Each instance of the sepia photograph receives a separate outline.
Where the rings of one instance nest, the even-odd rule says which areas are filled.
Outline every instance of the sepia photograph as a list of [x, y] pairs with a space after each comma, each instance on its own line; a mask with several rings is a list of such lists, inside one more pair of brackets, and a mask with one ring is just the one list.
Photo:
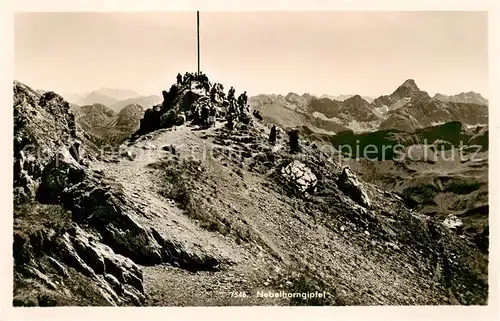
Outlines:
[[489, 112], [488, 11], [206, 11], [194, 9], [190, 11], [112, 12], [18, 12], [14, 14], [13, 163], [12, 307], [103, 307], [358, 306], [487, 306], [489, 301]]

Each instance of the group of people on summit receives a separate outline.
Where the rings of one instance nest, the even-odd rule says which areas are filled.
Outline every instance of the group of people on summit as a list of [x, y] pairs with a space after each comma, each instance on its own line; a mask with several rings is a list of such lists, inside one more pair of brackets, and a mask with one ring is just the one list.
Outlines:
[[194, 123], [199, 125], [204, 128], [208, 128], [216, 124], [216, 118], [225, 118], [227, 121], [227, 127], [233, 128], [235, 119], [244, 123], [249, 123], [250, 120], [249, 113], [248, 97], [246, 91], [242, 93], [236, 98], [234, 86], [229, 89], [226, 96], [223, 85], [219, 83], [211, 84], [207, 76], [203, 73], [192, 73], [186, 72], [183, 77], [180, 73], [177, 76], [177, 86], [191, 86], [193, 81], [198, 82], [199, 88], [203, 88], [210, 95], [205, 99], [201, 99], [194, 103], [190, 111], [188, 111], [188, 117], [193, 119]]
[[184, 85], [189, 84], [189, 85], [194, 81], [198, 81], [201, 83], [205, 83], [209, 84], [209, 80], [207, 76], [203, 73], [202, 72], [198, 73], [192, 73], [186, 72], [183, 77], [180, 73], [178, 73], [177, 78], [177, 85]]
[[[248, 97], [246, 91], [240, 94], [236, 100], [236, 90], [232, 85], [226, 95], [223, 85], [219, 83], [211, 84], [207, 76], [203, 73], [192, 73], [186, 72], [183, 77], [180, 73], [177, 76], [177, 86], [187, 86], [191, 87], [193, 81], [197, 82], [197, 88], [203, 88], [208, 95], [195, 100], [186, 112], [187, 119], [191, 120], [192, 124], [198, 125], [202, 128], [209, 128], [215, 125], [217, 118], [227, 120], [226, 127], [233, 130], [235, 121], [238, 121], [245, 124], [249, 124], [251, 120], [249, 113]], [[299, 136], [298, 130], [293, 130], [288, 133], [289, 137], [290, 152], [297, 153], [300, 149], [298, 142]], [[269, 142], [274, 145], [277, 141], [277, 128], [273, 124], [268, 138]], [[262, 121], [263, 119], [258, 111], [254, 109], [253, 114], [255, 118]]]

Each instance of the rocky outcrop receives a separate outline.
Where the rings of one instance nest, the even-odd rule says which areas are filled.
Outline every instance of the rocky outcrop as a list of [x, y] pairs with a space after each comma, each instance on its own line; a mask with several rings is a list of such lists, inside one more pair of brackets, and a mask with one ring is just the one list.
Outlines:
[[337, 181], [337, 184], [340, 190], [341, 190], [348, 196], [353, 200], [362, 206], [366, 208], [370, 208], [371, 204], [370, 200], [367, 194], [364, 190], [361, 183], [359, 181], [356, 176], [349, 167], [345, 167], [342, 172]]
[[158, 106], [155, 106], [151, 109], [147, 109], [144, 114], [142, 119], [140, 121], [140, 125], [138, 131], [134, 134], [138, 135], [142, 135], [151, 132], [160, 128], [160, 118], [162, 114], [161, 111], [161, 106], [157, 105]]
[[[74, 301], [73, 297], [79, 297], [84, 300], [83, 304], [95, 305], [95, 302], [85, 302], [86, 296], [81, 291], [87, 291], [87, 295], [93, 295], [105, 305], [141, 305], [145, 298], [142, 273], [136, 264], [129, 259], [116, 253], [108, 246], [102, 244], [99, 235], [82, 229], [76, 224], [72, 224], [60, 232], [50, 228], [31, 231], [36, 232], [27, 236], [15, 231], [13, 248], [15, 253], [16, 277], [22, 277], [18, 281], [18, 285], [30, 283], [36, 286], [26, 291], [22, 291], [16, 287], [14, 291], [14, 305], [25, 305], [34, 300], [34, 305], [48, 305], [40, 300], [48, 296], [55, 306], [65, 301]], [[77, 286], [72, 286], [76, 280], [80, 280]]]
[[[71, 113], [69, 104], [60, 96], [52, 92], [47, 92], [41, 95], [24, 84], [14, 81], [14, 185], [15, 199], [22, 200], [35, 195], [44, 169], [53, 160], [56, 153], [61, 150], [69, 151], [76, 141], [85, 140], [78, 136], [74, 115]], [[92, 144], [88, 144], [80, 149], [83, 158], [87, 157], [84, 152]]]
[[183, 85], [175, 84], [167, 91], [162, 91], [163, 101], [161, 105], [155, 106], [151, 109], [146, 110], [143, 119], [141, 119], [139, 128], [133, 137], [135, 137], [146, 134], [161, 128], [168, 128], [181, 125], [187, 120], [192, 120], [195, 111], [197, 107], [197, 101], [201, 98], [208, 98], [199, 87], [207, 84], [197, 81], [192, 81]]
[[[122, 255], [139, 264], [146, 265], [153, 265], [163, 263], [174, 263], [185, 269], [194, 271], [208, 269], [216, 269], [225, 263], [226, 259], [207, 256], [184, 249], [182, 244], [178, 244], [161, 235], [151, 226], [144, 226], [137, 221], [139, 217], [145, 215], [142, 210], [128, 200], [119, 188], [114, 188], [102, 182], [102, 175], [94, 172], [82, 172], [81, 168], [68, 160], [55, 170], [51, 167], [47, 167], [47, 179], [41, 186], [39, 201], [57, 203], [61, 204], [67, 209], [71, 211], [73, 221], [84, 226], [88, 226], [99, 233], [101, 242], [111, 248], [114, 252]], [[76, 174], [71, 174], [72, 170]]]
[[61, 149], [55, 156], [53, 160], [45, 167], [42, 173], [40, 184], [37, 190], [36, 199], [42, 203], [49, 204], [56, 204], [60, 203], [64, 190], [82, 181], [86, 175], [84, 167], [81, 165], [71, 156], [69, 151], [65, 149]]

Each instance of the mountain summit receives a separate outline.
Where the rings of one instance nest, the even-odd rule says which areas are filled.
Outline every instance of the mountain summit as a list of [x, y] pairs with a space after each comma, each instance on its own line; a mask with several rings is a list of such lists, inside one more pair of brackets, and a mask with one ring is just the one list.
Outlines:
[[407, 79], [404, 83], [397, 88], [391, 95], [395, 98], [401, 98], [410, 97], [416, 93], [420, 92], [420, 90], [413, 79]]

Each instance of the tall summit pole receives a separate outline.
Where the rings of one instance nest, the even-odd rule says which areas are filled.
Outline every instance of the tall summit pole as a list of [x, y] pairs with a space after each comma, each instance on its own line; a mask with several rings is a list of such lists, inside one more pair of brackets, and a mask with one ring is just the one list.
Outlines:
[[198, 74], [200, 74], [200, 45], [199, 28], [199, 11], [197, 11], [197, 49], [198, 67]]

